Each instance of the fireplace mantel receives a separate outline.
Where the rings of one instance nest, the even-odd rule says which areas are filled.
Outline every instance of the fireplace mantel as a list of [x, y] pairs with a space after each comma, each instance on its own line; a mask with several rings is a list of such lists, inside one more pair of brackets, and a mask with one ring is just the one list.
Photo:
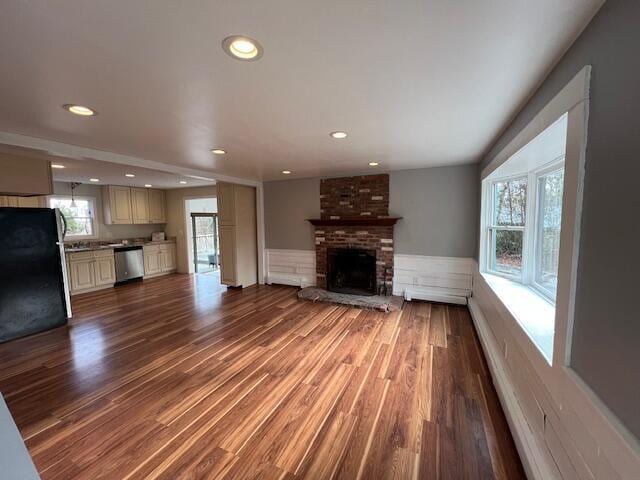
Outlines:
[[356, 217], [358, 218], [322, 219], [308, 219], [306, 220], [315, 226], [388, 226], [392, 226], [403, 217], [386, 217], [382, 218], [372, 217]]

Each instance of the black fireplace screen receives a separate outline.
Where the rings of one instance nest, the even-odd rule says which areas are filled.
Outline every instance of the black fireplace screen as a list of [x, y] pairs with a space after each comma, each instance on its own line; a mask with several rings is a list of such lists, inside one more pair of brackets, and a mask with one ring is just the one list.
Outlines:
[[329, 248], [327, 252], [327, 288], [331, 291], [341, 293], [364, 295], [376, 295], [376, 251], [374, 250], [343, 248]]

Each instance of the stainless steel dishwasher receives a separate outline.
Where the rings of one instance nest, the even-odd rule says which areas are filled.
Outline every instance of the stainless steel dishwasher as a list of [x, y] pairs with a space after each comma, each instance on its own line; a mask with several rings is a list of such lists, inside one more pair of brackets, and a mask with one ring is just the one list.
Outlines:
[[144, 272], [143, 250], [141, 246], [129, 246], [127, 247], [120, 247], [114, 248], [116, 279], [116, 284], [122, 283], [138, 279], [142, 279]]

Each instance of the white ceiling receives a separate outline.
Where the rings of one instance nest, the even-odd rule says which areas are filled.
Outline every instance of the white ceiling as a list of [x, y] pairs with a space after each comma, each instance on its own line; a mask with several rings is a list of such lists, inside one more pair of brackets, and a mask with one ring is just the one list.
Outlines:
[[[78, 182], [83, 184], [102, 185], [119, 185], [135, 187], [143, 187], [148, 183], [155, 188], [166, 189], [173, 189], [215, 185], [215, 180], [191, 175], [177, 174], [172, 171], [147, 168], [86, 158], [73, 158], [57, 155], [53, 155], [47, 152], [12, 146], [0, 143], [0, 153], [22, 156], [35, 157], [50, 161], [52, 164], [64, 166], [64, 168], [52, 168], [52, 177], [55, 182]], [[97, 178], [100, 182], [91, 182], [90, 178]], [[133, 174], [135, 177], [127, 177], [126, 174]], [[181, 185], [180, 181], [187, 182]]]
[[[85, 184], [108, 185], [119, 185], [137, 187], [144, 187], [146, 183], [151, 185], [155, 188], [171, 189], [213, 185], [215, 182], [178, 175], [173, 173], [137, 167], [129, 167], [124, 165], [101, 161], [89, 160], [55, 159], [53, 163], [65, 165], [64, 169], [52, 169], [54, 181], [69, 182], [79, 182]], [[90, 182], [90, 177], [99, 179], [98, 183]], [[128, 173], [135, 174], [133, 178], [124, 176]], [[187, 184], [179, 184], [184, 180]]]
[[[101, 2], [33, 0], [0, 3], [0, 130], [54, 141], [202, 171], [260, 180], [362, 172], [370, 161], [380, 161], [379, 171], [473, 162], [478, 160], [520, 106], [601, 5], [604, 0], [456, 0], [384, 0], [237, 0], [232, 2], [207, 0], [135, 2], [120, 0]], [[257, 62], [239, 62], [221, 51], [221, 40], [234, 33], [255, 37], [264, 47], [264, 57]], [[66, 103], [80, 103], [96, 109], [100, 115], [90, 118], [75, 117], [60, 107]], [[349, 138], [336, 141], [327, 135], [334, 130], [347, 130]], [[210, 147], [222, 147], [230, 153], [222, 157], [209, 154]], [[279, 173], [283, 168], [294, 172], [288, 177]]]

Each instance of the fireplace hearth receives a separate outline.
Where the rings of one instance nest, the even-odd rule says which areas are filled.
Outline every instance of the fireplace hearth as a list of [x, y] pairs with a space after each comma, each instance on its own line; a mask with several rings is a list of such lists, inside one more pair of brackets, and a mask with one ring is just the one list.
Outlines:
[[355, 248], [327, 248], [327, 289], [332, 292], [359, 295], [376, 295], [376, 251], [372, 250]]

